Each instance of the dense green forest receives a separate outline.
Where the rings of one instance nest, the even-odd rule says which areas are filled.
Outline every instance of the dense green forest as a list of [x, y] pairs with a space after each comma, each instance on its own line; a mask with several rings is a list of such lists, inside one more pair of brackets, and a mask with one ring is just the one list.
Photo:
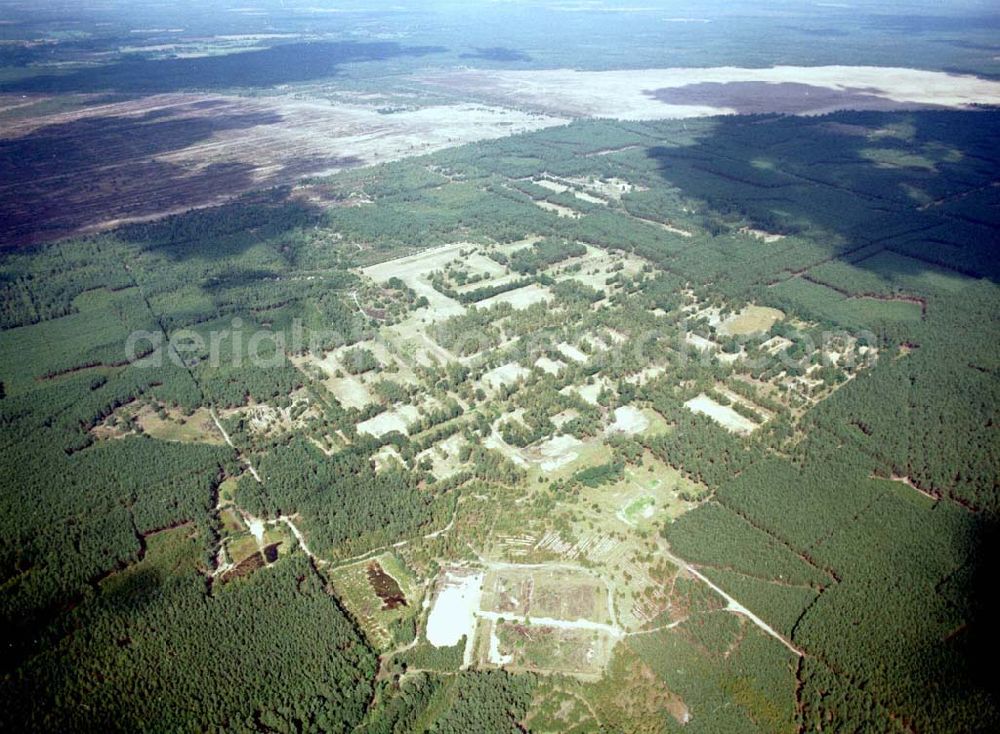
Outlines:
[[[999, 726], [997, 700], [982, 673], [995, 637], [984, 603], [1000, 496], [998, 300], [997, 111], [842, 114], [810, 118], [750, 116], [658, 123], [581, 122], [310, 181], [302, 187], [336, 197], [362, 192], [372, 205], [322, 208], [287, 188], [257, 193], [226, 205], [0, 254], [0, 584], [6, 650], [0, 706], [5, 727], [36, 730], [519, 731], [538, 691], [535, 673], [455, 669], [455, 658], [423, 643], [386, 658], [326, 577], [352, 559], [400, 547], [425, 582], [449, 559], [474, 563], [496, 518], [519, 510], [512, 487], [545, 522], [586, 493], [607, 491], [655, 460], [702, 490], [684, 497], [694, 508], [648, 534], [775, 629], [787, 647], [749, 623], [694, 577], [679, 577], [668, 592], [686, 614], [618, 642], [694, 712], [684, 731], [872, 730], [987, 731]], [[401, 280], [374, 285], [363, 268], [456, 241], [484, 247], [496, 277], [475, 279], [454, 269], [434, 275], [421, 295]], [[239, 524], [254, 518], [270, 533], [292, 521], [308, 546], [286, 537], [275, 561], [225, 584], [216, 580]], [[599, 204], [563, 197], [579, 217], [562, 217], [537, 205], [554, 193], [531, 183], [544, 175], [579, 181], [627, 180], [633, 187]], [[511, 461], [559, 435], [602, 447], [591, 465], [558, 476]], [[735, 309], [746, 303], [781, 309], [785, 319], [753, 335], [725, 334], [699, 308]], [[397, 358], [378, 337], [391, 330], [401, 341], [419, 327], [455, 360]], [[608, 415], [625, 406], [657, 416], [663, 428], [628, 437], [606, 435]], [[751, 423], [753, 431], [734, 433], [689, 407], [702, 394]], [[202, 410], [210, 442], [163, 434]], [[462, 312], [423, 323], [431, 297], [452, 299]], [[551, 300], [516, 307], [502, 297], [529, 287], [551, 293]], [[845, 344], [866, 346], [878, 360], [852, 368]], [[359, 405], [336, 397], [346, 383], [373, 394]], [[619, 266], [589, 265], [589, 249], [621, 258]], [[839, 364], [815, 348], [825, 339], [839, 348]], [[332, 354], [339, 361], [328, 375], [314, 364]], [[776, 340], [789, 342], [780, 360], [767, 350]], [[693, 337], [719, 344], [719, 352], [701, 351]], [[359, 429], [381, 418], [389, 430]]]

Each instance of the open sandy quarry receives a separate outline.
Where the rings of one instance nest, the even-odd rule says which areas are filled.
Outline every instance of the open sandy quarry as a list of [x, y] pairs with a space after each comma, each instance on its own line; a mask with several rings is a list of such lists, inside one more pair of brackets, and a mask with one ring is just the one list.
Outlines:
[[534, 109], [555, 115], [625, 119], [658, 119], [694, 117], [721, 114], [771, 112], [802, 114], [820, 114], [840, 109], [914, 109], [924, 107], [964, 108], [974, 104], [1000, 104], [1000, 82], [970, 76], [912, 69], [853, 66], [829, 66], [807, 67], [783, 66], [760, 69], [728, 67], [597, 71], [553, 70], [497, 71], [467, 70], [426, 75], [421, 79], [424, 83], [470, 93], [490, 102]]
[[464, 635], [466, 639], [465, 663], [468, 664], [476, 623], [476, 614], [480, 607], [481, 592], [484, 573], [460, 569], [446, 571], [439, 592], [429, 613], [427, 621], [426, 636], [431, 645], [438, 647], [446, 647], [458, 644]]

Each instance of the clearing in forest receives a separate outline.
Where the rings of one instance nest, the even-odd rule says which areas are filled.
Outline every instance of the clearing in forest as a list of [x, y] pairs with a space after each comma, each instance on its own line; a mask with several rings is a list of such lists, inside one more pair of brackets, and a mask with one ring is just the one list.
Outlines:
[[492, 390], [497, 390], [501, 387], [507, 385], [511, 385], [530, 374], [531, 371], [515, 362], [510, 362], [493, 369], [484, 374], [481, 381], [485, 386]]
[[428, 615], [426, 629], [426, 638], [434, 647], [451, 647], [459, 643], [464, 635], [466, 638], [466, 660], [471, 649], [476, 625], [476, 614], [480, 608], [480, 600], [484, 575], [481, 571], [461, 568], [451, 568], [445, 570], [439, 578], [437, 592]]
[[640, 410], [631, 406], [622, 406], [615, 409], [613, 416], [613, 422], [609, 424], [606, 430], [607, 434], [621, 433], [628, 435], [633, 435], [642, 433], [649, 427], [650, 423], [649, 418]]
[[784, 313], [778, 309], [753, 305], [749, 305], [739, 312], [725, 319], [718, 327], [718, 332], [723, 335], [747, 335], [767, 332], [777, 322], [784, 318]]
[[523, 309], [540, 302], [551, 300], [552, 296], [547, 287], [533, 283], [524, 287], [504, 292], [478, 302], [477, 307], [488, 308], [502, 302], [509, 303], [516, 309]]
[[747, 436], [759, 426], [749, 419], [743, 416], [730, 407], [722, 405], [703, 393], [697, 396], [687, 401], [684, 405], [693, 412], [707, 416], [731, 432]]

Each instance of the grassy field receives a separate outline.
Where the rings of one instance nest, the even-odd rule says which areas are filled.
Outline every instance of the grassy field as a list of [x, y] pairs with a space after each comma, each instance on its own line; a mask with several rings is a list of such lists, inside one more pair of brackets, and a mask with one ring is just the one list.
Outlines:
[[148, 405], [136, 413], [135, 417], [142, 431], [151, 437], [166, 441], [199, 442], [217, 445], [222, 445], [226, 442], [214, 424], [208, 409], [201, 408], [188, 415], [184, 415], [175, 410], [165, 412], [166, 417], [162, 417]]
[[[354, 618], [358, 620], [366, 636], [378, 650], [385, 651], [394, 648], [393, 627], [402, 621], [414, 619], [419, 613], [423, 590], [411, 573], [397, 556], [390, 552], [327, 572], [331, 583], [338, 597]], [[388, 609], [376, 592], [369, 577], [369, 567], [375, 562], [382, 570], [396, 581], [407, 603]]]

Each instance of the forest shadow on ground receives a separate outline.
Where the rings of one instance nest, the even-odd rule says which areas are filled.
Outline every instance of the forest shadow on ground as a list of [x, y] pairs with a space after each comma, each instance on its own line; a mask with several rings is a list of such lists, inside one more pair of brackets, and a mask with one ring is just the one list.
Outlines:
[[995, 518], [982, 516], [976, 519], [971, 542], [971, 559], [968, 564], [968, 573], [962, 575], [968, 581], [955, 584], [956, 595], [965, 600], [968, 624], [952, 637], [961, 659], [966, 661], [969, 678], [984, 688], [996, 700], [1000, 700], [1000, 679], [996, 674], [996, 662], [1000, 653], [1000, 632], [995, 621], [996, 570], [1000, 561], [1000, 522]]
[[394, 42], [363, 43], [359, 42], [315, 42], [278, 45], [263, 50], [213, 56], [163, 59], [127, 59], [105, 66], [81, 69], [65, 73], [33, 77], [0, 84], [0, 92], [56, 94], [108, 92], [151, 94], [191, 90], [216, 90], [245, 87], [269, 87], [275, 85], [310, 81], [335, 76], [343, 65], [364, 62], [386, 61], [398, 58], [417, 57], [444, 52], [445, 48], [433, 46], [407, 47]]
[[500, 46], [487, 48], [481, 47], [476, 47], [473, 52], [460, 53], [459, 58], [503, 63], [518, 62], [530, 62], [533, 60], [531, 56], [519, 50]]
[[[715, 234], [725, 233], [737, 221], [748, 221], [759, 230], [786, 236], [802, 235], [828, 250], [829, 257], [864, 269], [861, 259], [883, 247], [905, 254], [908, 266], [918, 261], [929, 270], [948, 270], [962, 276], [1000, 281], [1000, 189], [995, 184], [1000, 171], [1000, 162], [994, 142], [1000, 129], [1000, 110], [975, 111], [843, 112], [814, 117], [763, 115], [718, 117], [710, 130], [692, 145], [656, 146], [648, 151], [664, 180], [688, 197], [705, 202], [710, 210], [704, 223]], [[784, 246], [780, 243], [761, 247], [761, 257], [769, 257]], [[818, 264], [803, 260], [803, 268]]]
[[[316, 204], [292, 197], [292, 188], [286, 185], [264, 190], [251, 191], [223, 204], [151, 221], [126, 225], [115, 230], [115, 236], [122, 241], [175, 262], [193, 259], [204, 261], [224, 262], [265, 241], [274, 241], [294, 231], [321, 223], [325, 211]], [[231, 271], [217, 272], [210, 283], [202, 284], [216, 289], [277, 277], [280, 273], [264, 270], [248, 270], [240, 265]]]
[[[919, 531], [888, 515], [873, 521], [872, 566], [848, 569], [813, 608], [814, 620], [853, 617], [832, 639], [806, 632], [794, 639], [811, 655], [841, 662], [858, 651], [851, 674], [890, 703], [886, 681], [920, 682], [900, 710], [931, 710], [949, 697], [980, 701], [997, 695], [995, 664], [998, 638], [991, 603], [1000, 544], [1000, 528], [991, 498], [996, 488], [993, 381], [996, 374], [995, 284], [1000, 281], [1000, 160], [995, 143], [1000, 122], [998, 111], [845, 112], [817, 117], [719, 117], [689, 144], [664, 142], [648, 151], [663, 180], [678, 189], [713, 235], [677, 252], [678, 269], [712, 277], [748, 274], [738, 293], [793, 312], [807, 322], [875, 330], [892, 351], [880, 356], [877, 367], [807, 414], [813, 443], [802, 450], [805, 465], [816, 462], [820, 451], [836, 445], [837, 461], [848, 461], [850, 442], [857, 441], [878, 475], [909, 478], [922, 470], [935, 477], [897, 490], [921, 506]], [[879, 597], [933, 631], [928, 636], [906, 636], [921, 625], [880, 616]], [[922, 301], [926, 311], [910, 321], [880, 307], [899, 300]], [[926, 572], [943, 554], [925, 557], [930, 542], [941, 542], [955, 559]], [[833, 498], [843, 488], [834, 480], [818, 485], [816, 497]], [[746, 226], [784, 238], [748, 238]], [[884, 419], [884, 425], [871, 435], [869, 426]], [[861, 514], [843, 523], [853, 530]], [[814, 506], [818, 518], [826, 505]]]
[[[282, 182], [316, 171], [360, 165], [361, 160], [353, 156], [300, 156], [274, 161], [258, 157], [233, 160], [233, 151], [216, 161], [172, 161], [171, 155], [207, 142], [225, 132], [280, 126], [285, 120], [280, 113], [234, 107], [214, 109], [223, 103], [208, 100], [169, 110], [153, 110], [141, 114], [91, 117], [40, 127], [20, 137], [0, 140], [0, 249], [46, 242], [118, 221], [148, 218], [212, 204], [274, 182]], [[259, 175], [260, 166], [270, 164], [266, 180]]]

